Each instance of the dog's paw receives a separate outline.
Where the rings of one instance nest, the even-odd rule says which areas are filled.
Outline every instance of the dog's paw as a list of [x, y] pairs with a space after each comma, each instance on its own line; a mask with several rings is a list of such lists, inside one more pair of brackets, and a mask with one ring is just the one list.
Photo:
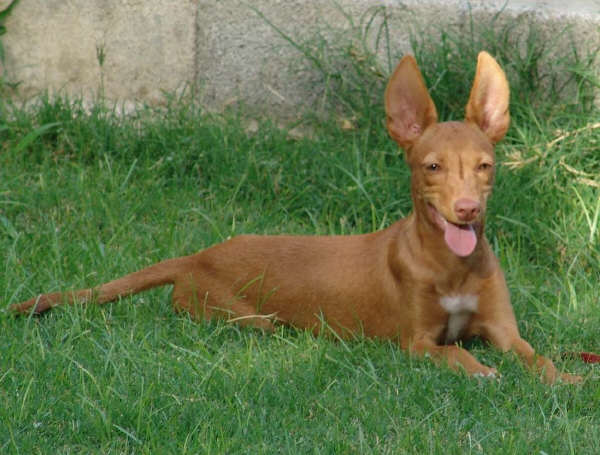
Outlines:
[[585, 380], [582, 376], [566, 373], [561, 373], [559, 377], [560, 381], [567, 384], [577, 384], [581, 383]]
[[499, 379], [501, 375], [499, 374], [495, 368], [485, 368], [487, 369], [481, 371], [475, 372], [472, 376], [479, 378], [498, 379]]

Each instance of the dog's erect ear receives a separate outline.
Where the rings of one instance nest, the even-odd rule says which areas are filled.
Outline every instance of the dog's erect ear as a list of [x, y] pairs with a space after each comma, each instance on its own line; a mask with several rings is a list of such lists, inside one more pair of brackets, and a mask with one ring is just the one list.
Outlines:
[[493, 57], [486, 52], [479, 52], [475, 78], [466, 110], [465, 120], [476, 124], [488, 137], [495, 144], [503, 138], [510, 124], [509, 105], [509, 86], [505, 74]]
[[385, 107], [387, 118], [387, 127], [390, 135], [403, 149], [409, 149], [420, 136], [427, 127], [437, 121], [437, 112], [416, 62], [413, 56], [405, 56], [399, 63], [389, 81], [385, 93]]

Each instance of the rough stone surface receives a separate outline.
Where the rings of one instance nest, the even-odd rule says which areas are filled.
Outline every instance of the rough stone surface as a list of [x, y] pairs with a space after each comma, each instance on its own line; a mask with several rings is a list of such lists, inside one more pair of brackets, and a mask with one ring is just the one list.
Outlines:
[[[380, 57], [377, 70], [385, 74], [400, 55], [410, 50], [410, 33], [425, 33], [436, 38], [442, 29], [449, 27], [468, 32], [470, 17], [483, 27], [501, 10], [504, 22], [526, 15], [542, 25], [543, 36], [560, 36], [559, 42], [569, 47], [573, 41], [580, 50], [600, 45], [600, 1], [512, 0], [505, 6], [505, 0], [388, 0], [21, 0], [6, 23], [7, 33], [1, 38], [7, 56], [1, 77], [20, 83], [18, 95], [27, 98], [46, 90], [90, 97], [102, 92], [107, 99], [124, 102], [139, 101], [153, 104], [162, 103], [165, 93], [174, 93], [190, 84], [198, 88], [202, 103], [215, 110], [239, 101], [250, 109], [276, 116], [293, 116], [300, 109], [317, 109], [326, 104], [328, 80], [304, 54], [308, 53], [334, 65], [337, 53], [355, 52], [360, 60], [363, 42]], [[378, 34], [384, 17], [388, 20], [390, 49], [383, 46], [385, 35]], [[9, 1], [0, 0], [0, 8]]]
[[[110, 100], [137, 100], [155, 103], [163, 99], [163, 91], [174, 92], [184, 83], [194, 80], [196, 2], [192, 0], [168, 0], [156, 1], [134, 0], [22, 0], [14, 9], [6, 24], [7, 34], [2, 37], [7, 57], [3, 75], [6, 79], [20, 82], [20, 96], [29, 97], [46, 90], [53, 92], [60, 91], [73, 95], [94, 96], [102, 89]], [[105, 58], [100, 65], [101, 52]]]

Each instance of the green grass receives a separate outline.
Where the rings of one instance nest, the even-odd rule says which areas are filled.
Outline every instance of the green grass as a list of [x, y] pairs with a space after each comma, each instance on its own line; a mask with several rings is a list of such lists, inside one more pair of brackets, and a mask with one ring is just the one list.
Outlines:
[[[557, 97], [535, 97], [535, 104], [520, 103], [541, 88], [530, 71], [530, 81], [513, 87], [513, 122], [507, 138], [498, 148], [499, 167], [496, 190], [489, 208], [487, 235], [504, 266], [522, 335], [540, 351], [556, 359], [559, 367], [588, 377], [583, 386], [544, 386], [511, 355], [502, 355], [478, 342], [469, 347], [478, 358], [501, 371], [501, 380], [475, 380], [411, 358], [389, 342], [360, 339], [342, 343], [283, 327], [274, 336], [217, 322], [199, 324], [171, 311], [167, 287], [104, 306], [58, 308], [41, 318], [0, 315], [0, 453], [563, 453], [599, 453], [600, 424], [598, 367], [560, 358], [561, 351], [598, 350], [600, 279], [599, 189], [600, 161], [596, 109], [576, 101], [558, 105]], [[366, 91], [358, 104], [339, 106], [345, 116], [355, 116], [356, 129], [342, 132], [333, 117], [318, 124], [305, 119], [314, 139], [291, 139], [286, 131], [263, 119], [256, 133], [246, 133], [243, 112], [209, 115], [186, 99], [170, 99], [166, 108], [146, 108], [124, 118], [100, 103], [86, 111], [78, 100], [41, 98], [26, 109], [4, 103], [0, 112], [0, 260], [0, 296], [3, 308], [37, 293], [93, 285], [167, 258], [191, 253], [239, 233], [353, 234], [383, 228], [411, 211], [408, 170], [382, 125], [382, 111]], [[439, 81], [434, 92], [438, 104], [444, 93], [459, 93], [473, 68], [446, 67], [446, 49], [432, 47], [422, 67], [429, 81], [439, 71], [454, 76]], [[379, 76], [360, 71], [364, 62], [351, 52], [345, 67], [353, 81], [337, 80], [353, 94], [361, 77], [375, 77], [368, 91], [381, 84]], [[511, 79], [520, 77], [523, 59], [504, 61]], [[444, 117], [460, 118], [462, 104], [445, 103]]]

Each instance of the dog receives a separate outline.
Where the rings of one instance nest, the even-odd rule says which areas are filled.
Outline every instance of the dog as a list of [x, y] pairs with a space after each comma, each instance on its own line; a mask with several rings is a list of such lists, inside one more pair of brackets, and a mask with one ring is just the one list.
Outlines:
[[428, 357], [455, 370], [478, 376], [493, 377], [498, 374], [496, 369], [482, 364], [459, 343], [478, 336], [502, 351], [514, 351], [530, 369], [549, 384], [559, 380], [569, 383], [581, 382], [582, 377], [558, 372], [551, 360], [538, 354], [520, 335], [502, 270], [484, 235], [486, 204], [493, 187], [495, 172], [494, 145], [503, 138], [509, 126], [509, 86], [504, 72], [491, 55], [482, 51], [478, 56], [476, 72], [463, 121], [438, 122], [436, 109], [414, 57], [403, 56], [389, 80], [385, 93], [385, 106], [388, 133], [404, 151], [411, 173], [412, 213], [383, 230], [368, 234], [345, 236], [268, 236], [242, 235], [189, 256], [167, 260], [94, 288], [41, 295], [10, 307], [17, 313], [41, 313], [61, 303], [105, 303], [158, 286], [173, 285], [172, 300], [175, 311], [187, 312], [195, 319], [224, 318], [228, 321], [271, 331], [278, 322], [319, 333], [326, 327], [342, 338], [357, 335], [394, 340], [412, 355]]

